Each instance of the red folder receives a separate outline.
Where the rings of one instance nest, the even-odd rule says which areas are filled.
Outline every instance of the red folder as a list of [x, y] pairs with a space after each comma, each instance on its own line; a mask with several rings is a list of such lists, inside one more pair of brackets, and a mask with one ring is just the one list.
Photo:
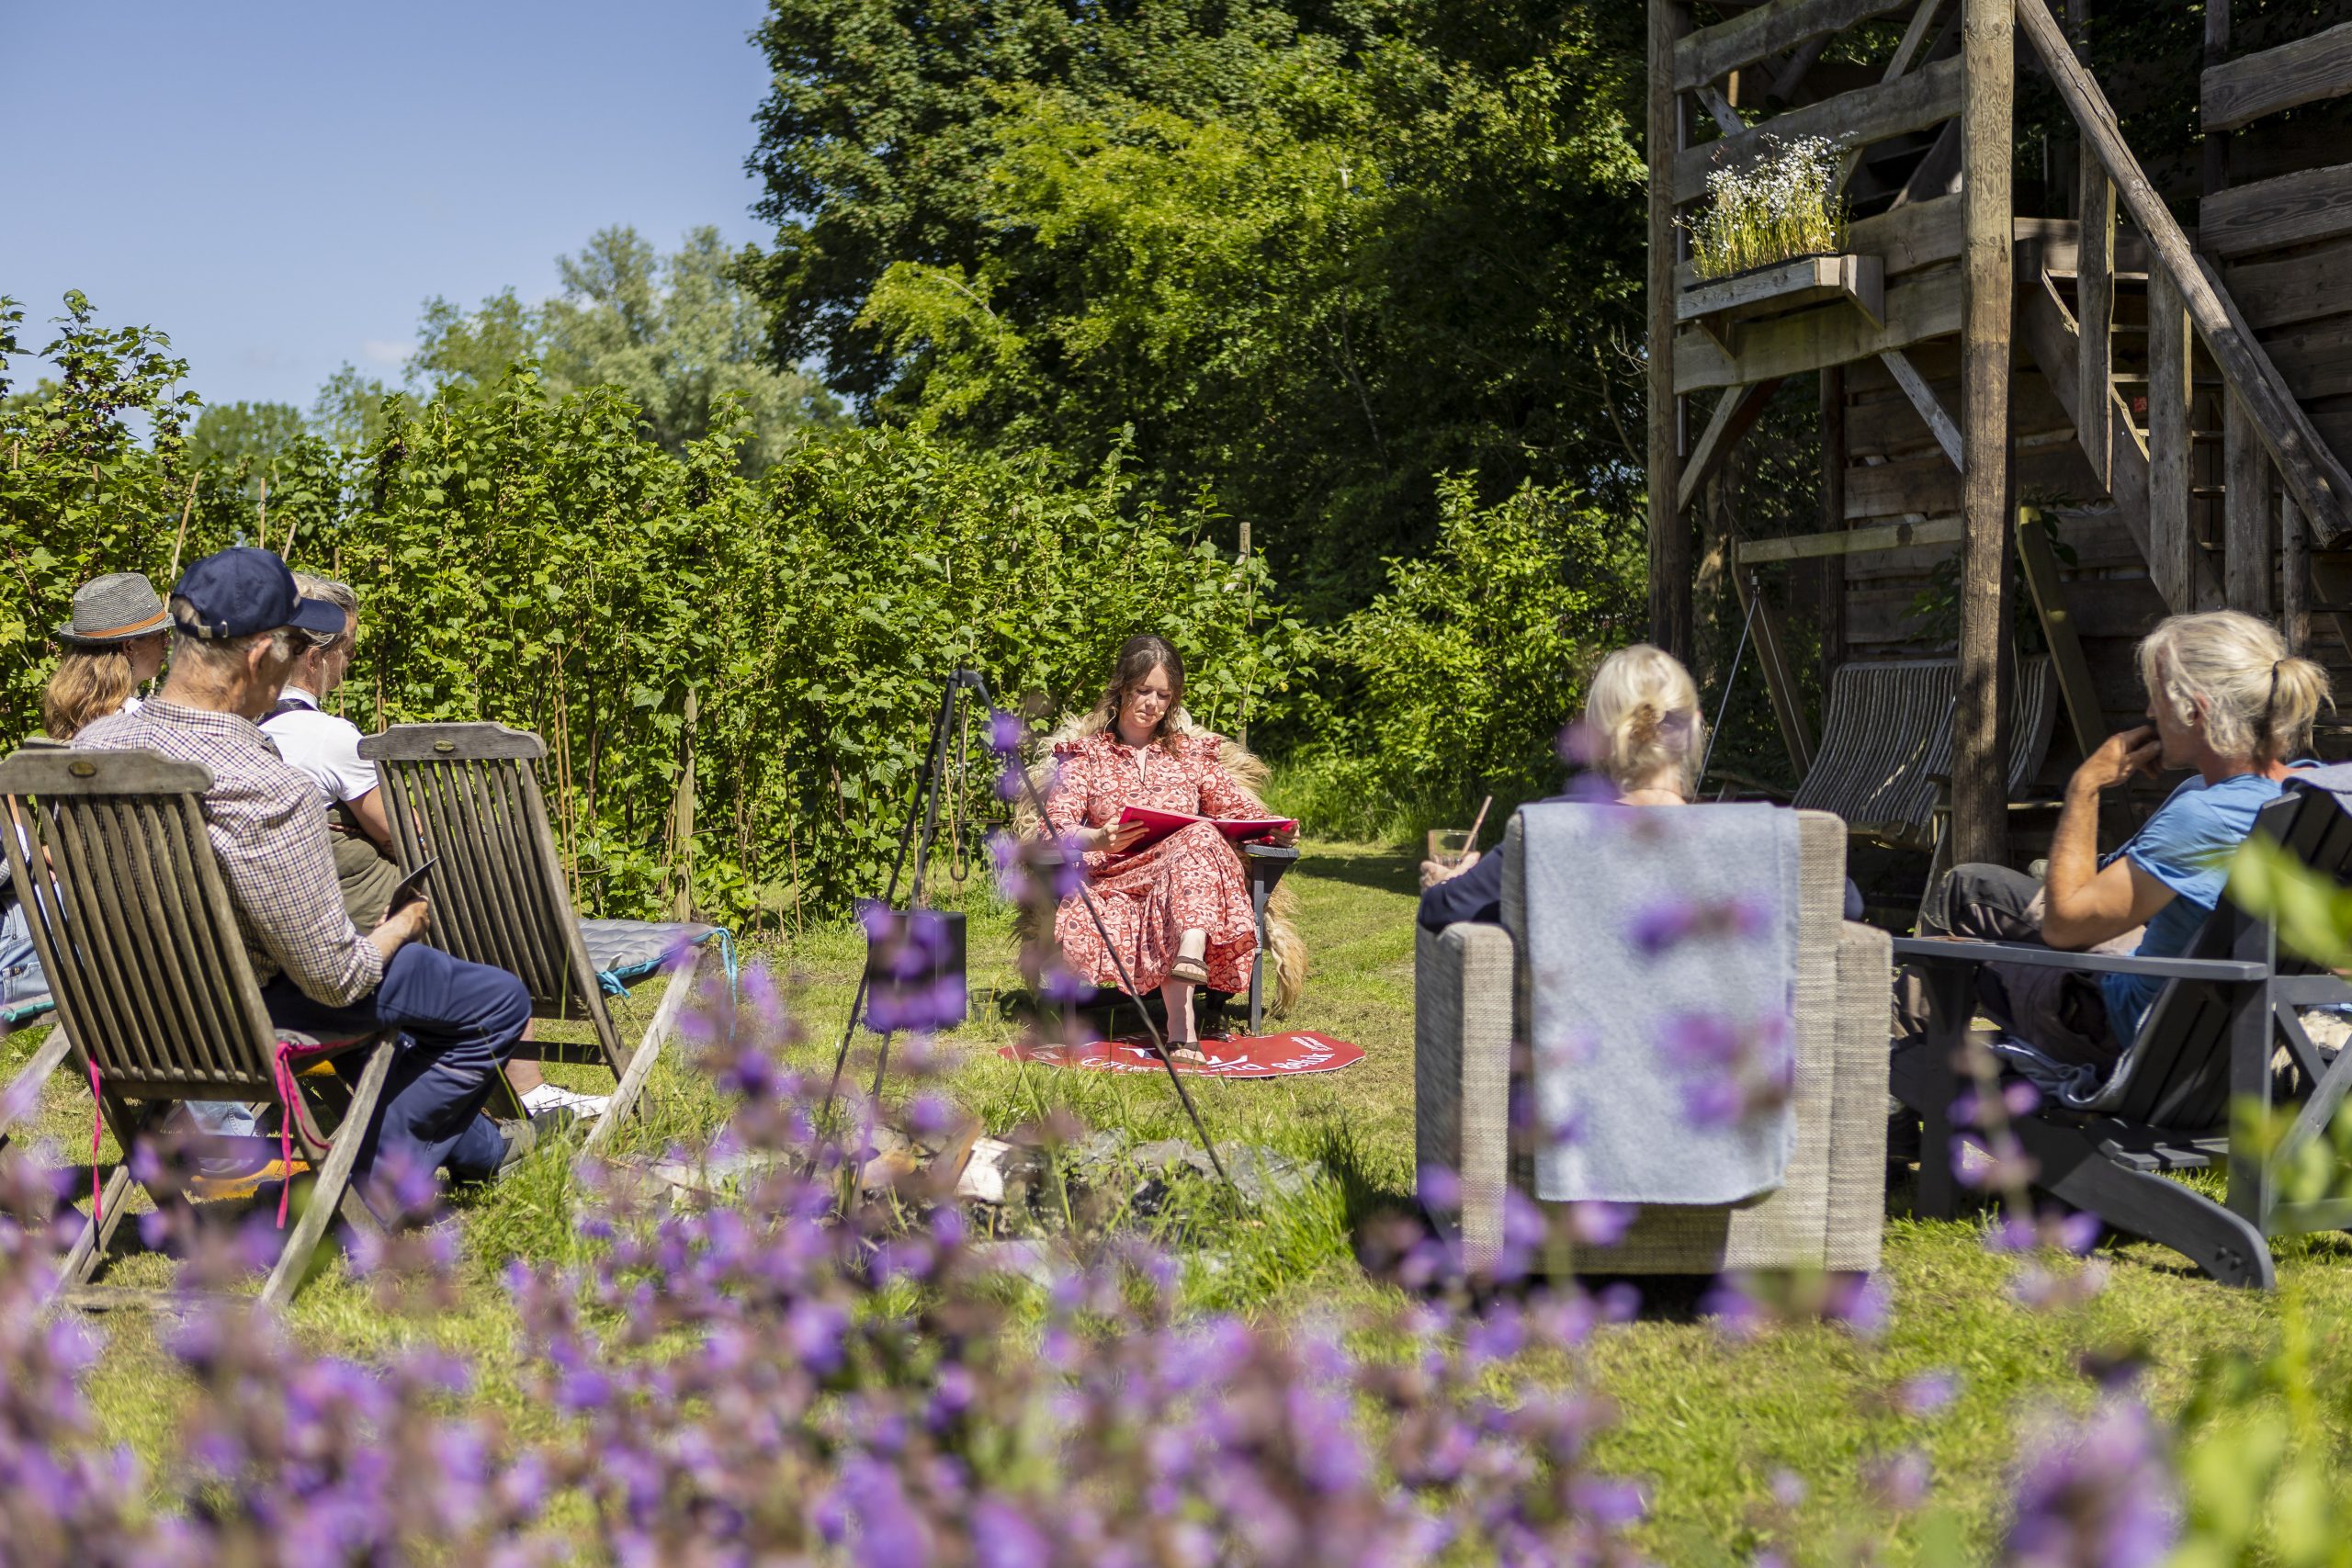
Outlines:
[[1126, 852], [1136, 852], [1193, 823], [1206, 821], [1230, 840], [1239, 841], [1261, 839], [1281, 830], [1297, 829], [1296, 818], [1272, 818], [1218, 819], [1129, 805], [1122, 810], [1119, 823], [1140, 822], [1148, 824], [1147, 833]]

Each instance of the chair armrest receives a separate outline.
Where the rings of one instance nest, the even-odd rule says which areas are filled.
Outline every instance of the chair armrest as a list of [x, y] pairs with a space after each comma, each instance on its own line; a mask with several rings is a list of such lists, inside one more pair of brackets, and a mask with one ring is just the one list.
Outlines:
[[1442, 1226], [1457, 1225], [1471, 1265], [1482, 1266], [1500, 1245], [1503, 1195], [1509, 1174], [1515, 943], [1501, 926], [1461, 922], [1436, 933], [1417, 926], [1415, 1017], [1416, 1158], [1419, 1169], [1453, 1171], [1458, 1189], [1458, 1214], [1429, 1190], [1422, 1193]]
[[1979, 964], [1989, 963], [2065, 969], [2084, 973], [2136, 975], [2160, 978], [2200, 979], [2222, 983], [2258, 982], [2269, 976], [2267, 965], [2248, 961], [2143, 957], [2061, 951], [2034, 944], [1943, 938], [1900, 938], [1893, 942], [1896, 962], [1931, 964]]

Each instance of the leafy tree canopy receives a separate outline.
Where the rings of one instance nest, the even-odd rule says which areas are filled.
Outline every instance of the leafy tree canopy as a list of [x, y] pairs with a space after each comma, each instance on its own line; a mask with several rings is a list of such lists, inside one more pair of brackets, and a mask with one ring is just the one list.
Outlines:
[[1008, 446], [1048, 446], [1082, 469], [1125, 450], [1168, 501], [1206, 491], [1227, 515], [1253, 522], [1279, 572], [1326, 616], [1364, 603], [1383, 585], [1383, 558], [1425, 551], [1436, 538], [1439, 475], [1468, 472], [1490, 502], [1529, 482], [1573, 485], [1621, 513], [1639, 484], [1639, 11], [1624, 7], [1423, 0], [1380, 6], [1158, 4], [921, 6], [893, 0], [778, 4], [760, 36], [776, 73], [754, 158], [778, 235], [755, 272], [783, 356], [821, 355], [833, 386], [875, 416]]
[[277, 457], [308, 428], [303, 412], [290, 404], [242, 401], [207, 406], [199, 415], [188, 437], [187, 451], [190, 457], [201, 461], [233, 464], [244, 459], [266, 463]]
[[427, 392], [492, 387], [516, 364], [536, 365], [548, 391], [558, 397], [598, 386], [617, 387], [637, 406], [649, 436], [673, 454], [710, 434], [720, 400], [731, 398], [742, 406], [742, 462], [752, 471], [771, 466], [811, 429], [836, 418], [834, 402], [812, 376], [767, 365], [764, 313], [736, 279], [735, 260], [713, 227], [693, 229], [680, 251], [664, 257], [628, 226], [600, 231], [579, 255], [559, 258], [563, 294], [537, 308], [525, 305], [510, 287], [469, 311], [442, 298], [427, 300], [420, 328], [420, 345], [407, 366], [411, 379]]

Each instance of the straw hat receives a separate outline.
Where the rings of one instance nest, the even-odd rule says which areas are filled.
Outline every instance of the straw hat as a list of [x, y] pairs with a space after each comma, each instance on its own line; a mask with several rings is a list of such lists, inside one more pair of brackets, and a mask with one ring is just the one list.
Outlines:
[[149, 580], [138, 571], [106, 574], [82, 585], [74, 593], [71, 620], [54, 628], [62, 640], [88, 645], [108, 645], [132, 640], [163, 630], [168, 624], [164, 604]]

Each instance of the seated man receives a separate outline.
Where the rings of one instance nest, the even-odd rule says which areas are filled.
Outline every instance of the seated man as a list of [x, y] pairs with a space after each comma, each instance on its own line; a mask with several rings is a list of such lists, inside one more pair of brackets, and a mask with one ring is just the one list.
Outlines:
[[[297, 572], [293, 579], [302, 598], [333, 604], [344, 614], [345, 624], [337, 634], [310, 632], [277, 701], [259, 726], [288, 764], [310, 778], [324, 797], [331, 845], [345, 909], [362, 934], [371, 931], [386, 916], [389, 900], [400, 879], [390, 825], [374, 765], [360, 758], [358, 727], [321, 705], [343, 685], [356, 651], [359, 626], [357, 595], [347, 584]], [[519, 1059], [506, 1064], [506, 1076], [527, 1112], [566, 1110], [582, 1118], [601, 1115], [609, 1098], [582, 1094], [545, 1081], [537, 1062]]]
[[282, 1027], [333, 1038], [395, 1029], [401, 1036], [377, 1121], [358, 1148], [354, 1174], [366, 1186], [378, 1170], [447, 1168], [458, 1179], [486, 1179], [532, 1147], [537, 1130], [533, 1123], [496, 1124], [480, 1116], [495, 1075], [529, 1019], [529, 998], [521, 981], [503, 971], [457, 960], [418, 941], [430, 917], [424, 901], [406, 905], [363, 938], [345, 909], [318, 794], [307, 777], [287, 764], [254, 723], [270, 710], [300, 651], [301, 632], [340, 633], [344, 613], [332, 604], [300, 598], [290, 572], [273, 553], [239, 547], [193, 564], [170, 598], [175, 646], [164, 688], [137, 712], [97, 720], [75, 739], [80, 749], [151, 750], [207, 767], [214, 780], [202, 803], [208, 828], [270, 1017]]
[[[2001, 865], [1962, 864], [1946, 875], [1929, 899], [1919, 934], [2041, 943], [2064, 951], [2127, 952], [2148, 957], [2179, 957], [2220, 900], [2233, 852], [2308, 749], [2319, 706], [2329, 699], [2329, 676], [2317, 663], [2290, 656], [2276, 629], [2239, 612], [2170, 616], [2140, 645], [2138, 659], [2152, 723], [2109, 738], [2078, 768], [2069, 782], [2043, 884]], [[2057, 1061], [2104, 1068], [2117, 1062], [2162, 987], [2155, 978], [1992, 964], [1978, 969], [1976, 1006], [2018, 1038]], [[2120, 849], [2102, 858], [2096, 850], [2099, 797], [2138, 772], [2154, 776], [2160, 768], [2195, 770]], [[1907, 971], [1897, 981], [1898, 1046], [1925, 1035], [1925, 987]]]

